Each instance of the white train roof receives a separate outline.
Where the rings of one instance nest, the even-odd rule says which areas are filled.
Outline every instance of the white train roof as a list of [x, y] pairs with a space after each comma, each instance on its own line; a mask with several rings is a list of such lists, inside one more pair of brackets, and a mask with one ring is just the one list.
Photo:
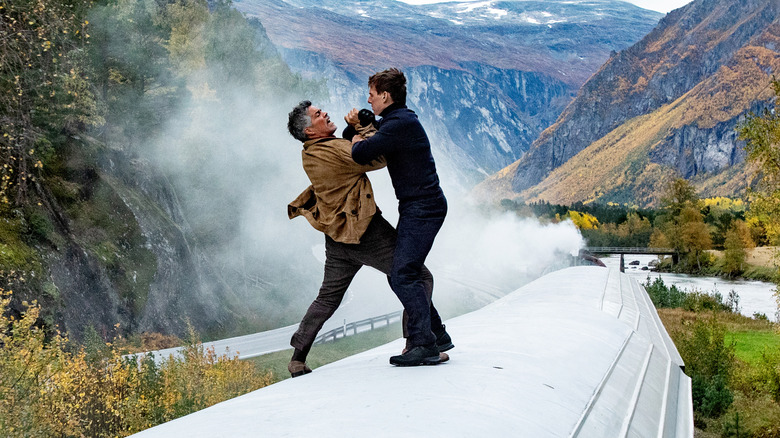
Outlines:
[[519, 437], [693, 437], [693, 425], [690, 380], [681, 370], [683, 363], [641, 284], [616, 270], [599, 267], [576, 267], [550, 273], [480, 310], [446, 321], [455, 346], [450, 361], [436, 366], [400, 368], [389, 365], [388, 358], [403, 349], [403, 339], [326, 365], [301, 378], [289, 379], [139, 433], [137, 437], [360, 437], [419, 436], [444, 437], [506, 436]]

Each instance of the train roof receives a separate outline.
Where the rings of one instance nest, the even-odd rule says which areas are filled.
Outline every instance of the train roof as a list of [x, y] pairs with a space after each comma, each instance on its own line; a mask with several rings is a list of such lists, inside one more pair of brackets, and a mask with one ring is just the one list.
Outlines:
[[542, 437], [693, 437], [693, 422], [690, 379], [683, 372], [684, 364], [645, 291], [637, 281], [614, 269], [599, 267], [572, 267], [545, 275], [484, 308], [445, 322], [455, 344], [450, 361], [436, 366], [401, 368], [389, 365], [387, 358], [402, 351], [402, 339], [315, 369], [311, 374], [283, 381], [139, 433], [137, 437], [172, 437], [259, 436], [280, 437], [411, 436], [454, 437], [491, 436]]

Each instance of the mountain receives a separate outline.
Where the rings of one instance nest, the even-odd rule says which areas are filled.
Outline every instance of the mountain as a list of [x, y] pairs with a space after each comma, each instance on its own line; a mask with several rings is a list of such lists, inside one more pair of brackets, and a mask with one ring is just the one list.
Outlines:
[[[42, 306], [38, 325], [51, 332], [62, 331], [75, 343], [88, 339], [109, 341], [118, 336], [136, 340], [143, 331], [186, 336], [190, 328], [205, 338], [240, 334], [282, 326], [299, 320], [321, 280], [321, 266], [310, 249], [323, 238], [317, 233], [296, 233], [286, 214], [286, 204], [308, 183], [300, 167], [300, 146], [279, 148], [279, 144], [294, 142], [285, 131], [286, 112], [302, 93], [324, 94], [320, 86], [297, 77], [285, 64], [257, 20], [248, 20], [226, 2], [216, 2], [210, 11], [205, 2], [80, 2], [72, 18], [16, 20], [14, 34], [18, 63], [3, 63], [0, 74], [4, 99], [0, 119], [5, 134], [0, 138], [3, 179], [0, 191], [0, 301], [9, 300], [9, 313], [16, 318], [27, 309], [27, 302]], [[58, 2], [8, 4], [9, 16], [31, 17]], [[51, 46], [63, 52], [52, 58]], [[28, 34], [41, 39], [28, 44]]]
[[678, 176], [691, 180], [703, 196], [733, 196], [741, 193], [748, 182], [749, 169], [745, 167], [743, 145], [736, 137], [735, 127], [744, 116], [763, 107], [772, 96], [769, 80], [780, 65], [780, 27], [777, 2], [772, 0], [698, 0], [668, 14], [652, 32], [632, 47], [613, 55], [585, 85], [555, 123], [541, 134], [527, 154], [477, 187], [475, 193], [481, 197], [541, 200], [566, 204], [577, 201], [624, 202], [655, 205], [666, 182]]
[[326, 81], [331, 98], [320, 104], [338, 118], [350, 108], [366, 106], [368, 75], [391, 66], [402, 68], [409, 78], [409, 106], [417, 112], [433, 141], [437, 163], [465, 186], [469, 187], [522, 156], [541, 132], [555, 120], [583, 83], [613, 52], [629, 46], [651, 30], [662, 15], [619, 1], [509, 1], [455, 2], [416, 6], [396, 1], [237, 0], [233, 5], [243, 13], [259, 19], [291, 68], [305, 77]]

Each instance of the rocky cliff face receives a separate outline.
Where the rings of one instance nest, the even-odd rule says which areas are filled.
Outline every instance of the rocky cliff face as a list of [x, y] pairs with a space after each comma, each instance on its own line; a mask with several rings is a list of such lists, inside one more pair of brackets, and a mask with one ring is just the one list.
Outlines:
[[695, 125], [689, 125], [674, 130], [649, 153], [650, 162], [659, 164], [676, 170], [680, 177], [690, 179], [702, 174], [715, 174], [743, 162], [745, 158], [744, 142], [738, 141], [736, 129], [740, 118], [722, 122], [711, 128], [701, 128]]
[[194, 234], [188, 223], [173, 185], [167, 180], [165, 171], [142, 159], [131, 159], [120, 152], [111, 159], [105, 158], [104, 174], [107, 179], [115, 181], [112, 186], [131, 213], [146, 241], [144, 246], [155, 257], [154, 276], [150, 277], [144, 306], [138, 306], [134, 330], [167, 333], [185, 333], [188, 322], [199, 332], [214, 331], [231, 324], [229, 318], [237, 315], [229, 300], [230, 290], [215, 273], [211, 258], [194, 242]]
[[[475, 69], [474, 73], [463, 70], [448, 70], [430, 66], [411, 67], [404, 70], [408, 79], [408, 104], [419, 116], [433, 142], [438, 167], [466, 187], [473, 185], [492, 173], [522, 156], [528, 146], [544, 127], [551, 123], [573, 94], [571, 87], [563, 82], [539, 73], [500, 69], [486, 65], [472, 63], [469, 67]], [[336, 122], [344, 125], [341, 116], [354, 107], [367, 107], [367, 76], [347, 71], [321, 54], [298, 50], [284, 50], [284, 57], [291, 67], [311, 78], [322, 77], [328, 78], [329, 98], [319, 105], [328, 110]]]
[[119, 151], [104, 151], [99, 162], [80, 163], [72, 168], [72, 173], [90, 174], [90, 178], [75, 178], [70, 187], [79, 189], [79, 198], [63, 199], [61, 215], [65, 223], [48, 237], [53, 244], [40, 248], [48, 273], [44, 289], [57, 298], [48, 311], [56, 310], [52, 321], [76, 340], [81, 339], [85, 329], [91, 327], [108, 340], [114, 335], [151, 331], [184, 335], [189, 324], [201, 333], [218, 332], [232, 323], [227, 316], [235, 316], [234, 309], [226, 295], [227, 287], [221, 283], [205, 253], [190, 241], [192, 237], [172, 187], [161, 172], [145, 160], [134, 159]]
[[350, 108], [366, 106], [368, 75], [391, 66], [401, 67], [409, 77], [409, 104], [418, 114], [432, 140], [438, 166], [465, 187], [469, 187], [524, 155], [532, 141], [554, 121], [582, 83], [612, 51], [626, 47], [650, 30], [660, 15], [623, 2], [601, 1], [587, 3], [523, 1], [437, 4], [424, 6], [413, 6], [398, 2], [360, 2], [262, 1], [241, 0], [235, 3], [238, 9], [262, 21], [272, 41], [281, 47], [286, 62], [304, 77], [326, 79], [331, 100], [321, 103], [337, 119]]
[[[313, 239], [323, 236], [313, 233], [300, 237], [290, 230], [285, 205], [307, 184], [300, 163], [300, 147], [284, 131], [286, 112], [296, 102], [290, 95], [304, 89], [321, 96], [322, 88], [291, 73], [257, 22], [250, 22], [235, 39], [221, 38], [229, 48], [240, 46], [248, 64], [242, 65], [233, 58], [217, 58], [211, 67], [193, 72], [162, 61], [164, 72], [107, 94], [105, 99], [114, 104], [106, 114], [106, 124], [96, 128], [56, 133], [56, 148], [41, 140], [46, 155], [44, 171], [35, 177], [36, 193], [19, 206], [1, 205], [3, 225], [0, 229], [0, 292], [13, 290], [12, 312], [24, 312], [24, 301], [42, 304], [41, 325], [65, 331], [72, 340], [83, 341], [85, 332], [94, 330], [106, 340], [151, 331], [185, 336], [190, 325], [205, 338], [265, 330], [294, 322], [306, 308], [321, 279], [322, 266], [312, 254]], [[232, 10], [233, 25], [245, 19]], [[140, 31], [131, 35], [140, 39], [150, 36]], [[233, 75], [238, 70], [251, 75]], [[140, 108], [143, 116], [131, 111]]]
[[512, 70], [505, 70], [475, 63], [473, 73], [457, 70], [444, 70], [433, 67], [415, 67], [407, 70], [410, 82], [410, 104], [417, 109], [423, 123], [437, 141], [443, 159], [451, 158], [450, 165], [464, 173], [471, 172], [469, 180], [476, 182], [524, 154], [527, 147], [544, 127], [552, 121], [560, 108], [570, 98], [571, 89], [563, 83], [541, 74]]
[[[736, 60], [744, 48], [754, 46], [772, 49], [759, 39], [778, 22], [778, 2], [763, 0], [750, 0], [734, 2], [729, 0], [697, 0], [667, 15], [652, 32], [634, 46], [612, 56], [604, 65], [582, 88], [575, 99], [563, 112], [557, 121], [534, 142], [528, 153], [512, 167], [512, 172], [505, 172], [504, 178], [510, 178], [512, 192], [518, 194], [530, 189], [550, 176], [552, 171], [560, 167], [595, 142], [633, 118], [653, 112], [676, 101], [696, 87], [732, 65], [744, 65]], [[673, 128], [661, 143], [653, 147], [651, 161], [678, 170], [686, 178], [709, 172], [717, 172], [744, 159], [732, 130], [738, 117], [756, 103], [738, 101], [729, 109], [730, 115], [716, 126], [701, 127], [695, 118], [688, 121], [699, 125]], [[735, 78], [723, 76], [720, 87], [732, 87]], [[713, 101], [708, 104], [710, 108], [721, 108], [725, 102]], [[698, 108], [703, 119], [709, 117], [707, 106]], [[754, 78], [765, 82], [772, 71], [771, 62], [763, 78]], [[740, 100], [734, 92], [727, 99]], [[740, 67], [733, 71], [748, 71]], [[750, 96], [756, 98], [758, 94], [751, 92]]]

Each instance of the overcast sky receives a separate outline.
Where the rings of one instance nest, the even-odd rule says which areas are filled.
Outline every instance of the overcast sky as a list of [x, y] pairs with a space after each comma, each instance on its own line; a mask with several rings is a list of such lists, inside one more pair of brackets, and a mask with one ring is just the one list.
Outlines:
[[[689, 3], [692, 0], [624, 0], [646, 9], [666, 13], [683, 6]], [[399, 0], [411, 4], [420, 4], [437, 3], [445, 1], [455, 1], [453, 0]], [[477, 0], [457, 0], [460, 1], [479, 1]]]

